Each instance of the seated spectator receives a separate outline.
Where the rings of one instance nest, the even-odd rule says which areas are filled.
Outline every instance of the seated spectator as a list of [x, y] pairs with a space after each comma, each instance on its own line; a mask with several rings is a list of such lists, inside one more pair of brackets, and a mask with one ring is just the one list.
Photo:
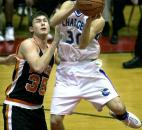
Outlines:
[[5, 36], [5, 41], [14, 41], [15, 40], [14, 31], [13, 20], [14, 6], [14, 0], [5, 0], [5, 6], [4, 4], [5, 9], [4, 7], [5, 11], [5, 17], [6, 21]]
[[[142, 14], [140, 20], [138, 27], [138, 32], [135, 45], [134, 57], [130, 60], [126, 62], [123, 63], [123, 67], [127, 69], [130, 68], [142, 68]], [[136, 4], [142, 5], [142, 1], [140, 0], [132, 0], [133, 3]]]
[[140, 21], [138, 27], [138, 32], [135, 45], [134, 56], [131, 60], [128, 61], [123, 63], [123, 67], [126, 68], [142, 68], [142, 17], [141, 15]]
[[[137, 0], [112, 0], [112, 5], [113, 9], [112, 16], [113, 16], [112, 21], [112, 36], [110, 42], [113, 44], [117, 44], [118, 40], [118, 32], [121, 28], [125, 26], [125, 21], [123, 12], [124, 10], [125, 5], [131, 5], [136, 4], [136, 1], [139, 1]], [[139, 2], [137, 3], [138, 5], [139, 3]], [[142, 0], [139, 0], [140, 1]]]
[[102, 13], [104, 20], [105, 18], [105, 24], [102, 34], [104, 36], [109, 36], [110, 32], [110, 24], [109, 23], [111, 18], [110, 14], [112, 13], [110, 13], [111, 9], [111, 1], [113, 0], [105, 0], [105, 5], [104, 9], [103, 14]]
[[19, 3], [22, 3], [26, 1], [24, 0], [5, 0], [4, 2], [4, 6], [5, 20], [6, 21], [5, 26], [6, 26], [5, 29], [5, 33], [4, 40], [7, 41], [14, 41], [15, 39], [15, 34], [14, 30], [13, 21], [14, 9], [16, 5], [17, 7]]

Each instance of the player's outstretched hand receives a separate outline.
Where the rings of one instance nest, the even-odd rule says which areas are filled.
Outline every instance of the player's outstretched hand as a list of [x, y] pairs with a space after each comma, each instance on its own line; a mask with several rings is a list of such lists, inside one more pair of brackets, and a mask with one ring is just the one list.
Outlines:
[[16, 62], [16, 54], [10, 54], [10, 55], [6, 57], [6, 62], [4, 62], [8, 65], [13, 64]]

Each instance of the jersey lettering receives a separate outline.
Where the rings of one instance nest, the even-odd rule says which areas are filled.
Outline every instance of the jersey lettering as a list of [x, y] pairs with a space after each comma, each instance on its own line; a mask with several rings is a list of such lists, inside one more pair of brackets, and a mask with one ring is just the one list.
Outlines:
[[63, 27], [64, 26], [69, 26], [74, 27], [82, 31], [85, 23], [83, 21], [79, 20], [78, 20], [75, 18], [69, 18], [65, 20], [62, 22]]

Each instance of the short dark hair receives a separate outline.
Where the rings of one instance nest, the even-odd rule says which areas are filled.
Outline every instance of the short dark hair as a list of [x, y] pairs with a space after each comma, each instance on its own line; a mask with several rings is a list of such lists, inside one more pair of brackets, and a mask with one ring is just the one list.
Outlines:
[[32, 26], [33, 19], [34, 19], [39, 16], [43, 15], [43, 16], [47, 17], [48, 20], [48, 17], [46, 13], [41, 11], [36, 11], [36, 13], [35, 11], [31, 17], [30, 16], [29, 22], [29, 26]]

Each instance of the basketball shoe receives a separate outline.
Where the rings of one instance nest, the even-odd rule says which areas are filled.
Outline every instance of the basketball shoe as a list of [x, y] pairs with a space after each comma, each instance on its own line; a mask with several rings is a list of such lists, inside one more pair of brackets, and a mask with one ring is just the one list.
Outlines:
[[[125, 119], [123, 120], [119, 120], [121, 121], [127, 126], [131, 127], [132, 128], [140, 128], [141, 126], [141, 122], [138, 117], [130, 112], [127, 112], [127, 115]], [[117, 116], [115, 115], [116, 114], [111, 111], [108, 113], [113, 117], [117, 119]]]
[[5, 39], [4, 38], [0, 33], [0, 42], [4, 42]]
[[5, 38], [6, 41], [14, 41], [15, 40], [14, 31], [14, 27], [6, 27]]

